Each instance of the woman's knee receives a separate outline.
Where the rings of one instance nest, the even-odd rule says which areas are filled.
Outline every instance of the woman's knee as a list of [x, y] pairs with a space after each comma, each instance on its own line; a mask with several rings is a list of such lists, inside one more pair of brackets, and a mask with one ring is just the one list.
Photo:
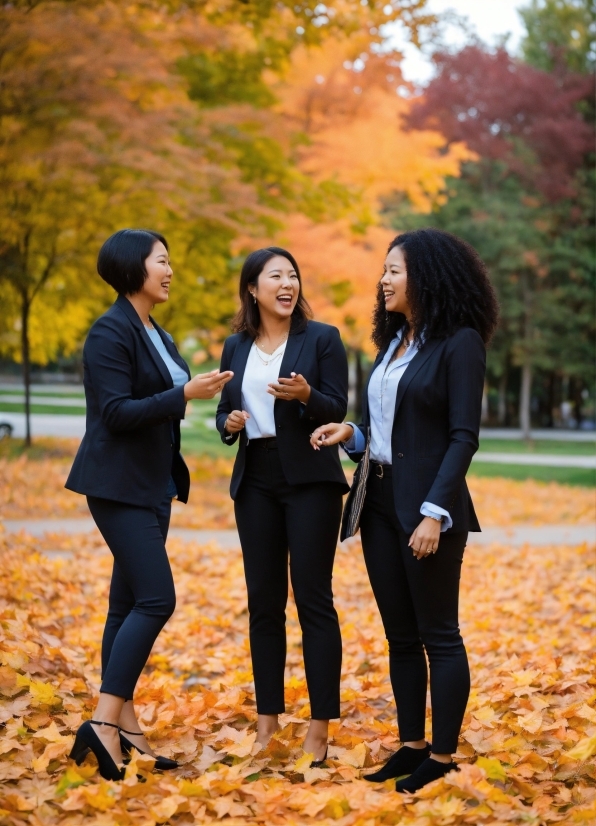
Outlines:
[[135, 604], [134, 610], [147, 615], [168, 619], [172, 616], [176, 607], [176, 595], [173, 588], [158, 594], [138, 599]]

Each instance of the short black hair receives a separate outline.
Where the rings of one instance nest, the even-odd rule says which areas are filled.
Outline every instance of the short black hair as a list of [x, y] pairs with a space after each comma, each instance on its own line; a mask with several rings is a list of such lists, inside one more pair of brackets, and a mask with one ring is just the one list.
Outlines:
[[292, 314], [290, 334], [298, 333], [305, 329], [312, 312], [302, 292], [302, 280], [298, 265], [293, 255], [283, 248], [272, 246], [254, 251], [247, 256], [241, 271], [239, 286], [239, 293], [241, 306], [232, 323], [232, 329], [236, 332], [245, 332], [253, 339], [257, 337], [260, 320], [260, 314], [257, 303], [253, 299], [249, 290], [249, 285], [255, 285], [267, 262], [275, 256], [285, 257], [291, 264], [297, 275], [299, 284], [299, 292], [298, 299]]
[[156, 241], [160, 241], [169, 250], [166, 239], [160, 234], [151, 230], [139, 229], [124, 229], [116, 232], [105, 241], [100, 250], [97, 262], [97, 270], [99, 275], [121, 295], [132, 294], [140, 291], [147, 277], [145, 262], [151, 253]]
[[[445, 338], [452, 335], [460, 328], [469, 327], [477, 331], [486, 345], [489, 341], [498, 323], [499, 315], [498, 302], [485, 265], [474, 248], [464, 240], [448, 232], [432, 228], [425, 228], [406, 232], [395, 237], [389, 246], [388, 253], [396, 247], [400, 247], [405, 258], [407, 273], [406, 295], [412, 312], [411, 321], [417, 343], [433, 338]], [[374, 310], [372, 340], [379, 351], [385, 349], [400, 329], [409, 332], [409, 325], [404, 314], [386, 311], [382, 285], [378, 283], [376, 306]]]

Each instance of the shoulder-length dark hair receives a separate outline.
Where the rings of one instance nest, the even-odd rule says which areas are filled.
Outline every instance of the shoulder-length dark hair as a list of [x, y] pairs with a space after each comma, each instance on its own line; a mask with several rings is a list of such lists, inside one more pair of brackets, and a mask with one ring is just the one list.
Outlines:
[[272, 246], [257, 250], [249, 254], [244, 263], [240, 274], [239, 291], [241, 306], [232, 322], [232, 329], [236, 332], [246, 332], [253, 340], [257, 336], [260, 323], [260, 314], [258, 306], [249, 292], [249, 285], [255, 285], [267, 262], [275, 256], [283, 256], [291, 263], [298, 277], [299, 287], [298, 299], [292, 314], [290, 334], [300, 332], [306, 328], [309, 318], [312, 318], [312, 311], [303, 295], [301, 275], [297, 262], [289, 252], [282, 248]]
[[406, 295], [411, 309], [411, 326], [403, 314], [386, 311], [382, 285], [378, 285], [376, 305], [373, 314], [372, 340], [379, 351], [385, 349], [400, 329], [413, 327], [416, 343], [433, 338], [445, 338], [452, 335], [460, 328], [470, 327], [478, 332], [485, 344], [489, 342], [498, 322], [499, 311], [497, 299], [484, 264], [472, 246], [460, 238], [442, 230], [427, 228], [406, 232], [397, 236], [390, 244], [388, 252], [399, 246], [405, 258], [407, 271]]
[[124, 229], [116, 232], [105, 241], [100, 250], [97, 262], [97, 270], [99, 275], [121, 295], [134, 294], [141, 290], [147, 277], [145, 262], [150, 255], [156, 242], [161, 241], [168, 251], [168, 244], [165, 238], [160, 234], [151, 230], [139, 229]]

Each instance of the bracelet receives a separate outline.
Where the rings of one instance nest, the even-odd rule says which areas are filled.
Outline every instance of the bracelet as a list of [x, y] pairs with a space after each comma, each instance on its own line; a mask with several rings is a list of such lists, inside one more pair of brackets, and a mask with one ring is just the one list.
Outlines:
[[437, 516], [429, 514], [426, 514], [427, 518], [431, 518], [434, 521], [438, 521], [436, 522], [442, 523], [443, 519], [443, 516]]

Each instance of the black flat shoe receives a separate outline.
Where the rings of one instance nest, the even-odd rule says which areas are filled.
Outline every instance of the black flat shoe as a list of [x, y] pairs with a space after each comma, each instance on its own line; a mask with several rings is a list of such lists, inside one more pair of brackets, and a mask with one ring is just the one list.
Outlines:
[[372, 782], [383, 782], [389, 779], [411, 774], [430, 756], [430, 745], [427, 744], [424, 748], [418, 749], [407, 746], [402, 746], [397, 752], [392, 755], [382, 768], [370, 774], [363, 776], [363, 779]]
[[97, 760], [100, 774], [105, 780], [123, 780], [125, 771], [117, 765], [94, 730], [93, 725], [103, 725], [118, 728], [117, 725], [105, 722], [91, 720], [83, 723], [77, 731], [74, 744], [69, 756], [80, 766], [89, 752], [93, 752]]
[[323, 767], [328, 755], [328, 748], [327, 746], [323, 759], [318, 761], [313, 760], [310, 765], [310, 768], [319, 768]]
[[449, 772], [458, 768], [456, 762], [444, 763], [440, 762], [429, 757], [408, 777], [397, 781], [396, 786], [396, 791], [404, 793], [414, 793], [418, 791], [428, 784], [442, 777]]
[[[124, 736], [124, 734], [135, 735], [141, 734], [143, 732], [132, 732], [124, 730], [120, 728], [120, 740], [122, 751], [128, 756], [134, 747], [140, 754], [147, 754]], [[160, 756], [156, 756], [154, 768], [163, 771], [170, 770], [178, 768], [180, 764], [175, 760]]]

